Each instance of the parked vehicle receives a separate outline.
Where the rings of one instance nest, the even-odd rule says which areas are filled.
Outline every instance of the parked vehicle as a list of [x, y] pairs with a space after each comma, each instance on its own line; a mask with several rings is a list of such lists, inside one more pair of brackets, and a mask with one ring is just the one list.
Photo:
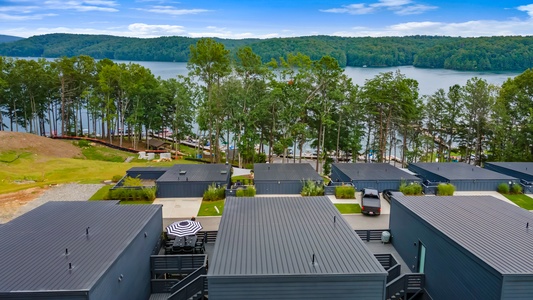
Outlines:
[[384, 189], [382, 193], [384, 199], [390, 203], [393, 196], [398, 195], [404, 195], [403, 193], [398, 190], [390, 189]]
[[381, 211], [381, 206], [379, 193], [377, 190], [368, 188], [363, 188], [361, 194], [361, 211], [363, 214], [372, 215], [380, 215]]

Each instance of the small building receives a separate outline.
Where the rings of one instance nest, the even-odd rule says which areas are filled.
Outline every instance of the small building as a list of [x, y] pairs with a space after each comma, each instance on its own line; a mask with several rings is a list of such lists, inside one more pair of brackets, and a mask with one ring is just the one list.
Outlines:
[[524, 193], [533, 193], [533, 162], [488, 162], [484, 164], [485, 168], [499, 173], [514, 177], [520, 180], [520, 183], [523, 189]]
[[394, 196], [391, 206], [390, 223], [391, 241], [395, 248], [412, 271], [425, 274], [425, 288], [428, 295], [435, 299], [533, 299], [533, 257], [530, 252], [533, 247], [533, 228], [528, 228], [529, 223], [533, 226], [533, 215], [528, 211], [491, 196], [456, 196], [422, 197]]
[[506, 175], [464, 163], [414, 163], [409, 164], [408, 169], [418, 174], [424, 181], [450, 183], [454, 185], [457, 191], [496, 191], [499, 184], [513, 182], [518, 182], [517, 178]]
[[0, 231], [1, 248], [0, 255], [0, 299], [148, 299], [151, 293], [150, 280], [150, 258], [159, 242], [162, 228], [162, 207], [158, 205], [118, 205], [118, 201], [77, 201], [75, 202], [49, 202], [1, 226]]
[[227, 197], [220, 225], [213, 255], [209, 262], [208, 279], [209, 297], [213, 299], [375, 299], [384, 300], [387, 274], [381, 265], [327, 197], [318, 197], [267, 197], [257, 198]]
[[193, 197], [202, 197], [204, 193], [210, 185], [222, 186], [226, 187], [230, 184], [231, 178], [231, 165], [219, 164], [176, 164], [167, 171], [156, 180], [157, 193], [157, 197], [164, 198]]
[[300, 194], [305, 182], [309, 180], [316, 182], [322, 185], [323, 183], [323, 179], [313, 168], [310, 164], [306, 163], [268, 164], [270, 163], [256, 163], [254, 166], [254, 182], [257, 194]]
[[148, 139], [147, 144], [148, 148], [158, 150], [164, 150], [165, 148], [165, 141], [163, 141], [155, 139]]
[[398, 189], [403, 181], [408, 184], [415, 182], [420, 183], [421, 179], [409, 173], [387, 163], [336, 163], [332, 165], [331, 176], [332, 182], [349, 182], [353, 183], [357, 190], [368, 188], [376, 189], [380, 192], [386, 189]]

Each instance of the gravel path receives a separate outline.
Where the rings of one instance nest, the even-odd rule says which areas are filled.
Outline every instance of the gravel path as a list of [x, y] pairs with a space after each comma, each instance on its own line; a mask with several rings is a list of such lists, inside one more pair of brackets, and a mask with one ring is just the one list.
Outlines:
[[52, 201], [85, 201], [87, 200], [102, 187], [105, 185], [101, 184], [63, 184], [51, 188], [38, 198], [21, 207], [13, 217], [14, 218], [19, 216], [47, 202]]

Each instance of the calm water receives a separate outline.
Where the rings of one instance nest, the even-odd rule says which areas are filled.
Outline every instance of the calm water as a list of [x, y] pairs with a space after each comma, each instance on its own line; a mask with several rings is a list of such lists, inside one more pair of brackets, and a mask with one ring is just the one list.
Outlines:
[[[425, 69], [415, 68], [411, 66], [404, 66], [402, 67], [374, 68], [363, 68], [347, 67], [344, 72], [353, 79], [353, 84], [364, 85], [365, 81], [372, 78], [380, 73], [389, 72], [394, 72], [398, 70], [408, 78], [417, 80], [419, 84], [419, 95], [430, 95], [442, 88], [447, 91], [449, 87], [455, 84], [464, 85], [470, 78], [477, 77], [484, 79], [488, 82], [493, 84], [500, 85], [508, 79], [521, 74], [517, 72], [466, 72], [438, 69]], [[132, 63], [136, 63], [150, 69], [153, 74], [163, 79], [174, 78], [178, 75], [188, 75], [187, 64], [182, 62], [160, 62], [132, 61]], [[114, 61], [121, 63], [128, 63], [129, 61]], [[195, 133], [197, 128], [196, 123], [193, 127]], [[18, 130], [25, 131], [20, 126]], [[4, 121], [9, 124], [5, 117]]]
[[[517, 72], [468, 72], [438, 69], [422, 69], [409, 66], [401, 67], [377, 68], [365, 68], [347, 67], [344, 72], [353, 79], [354, 84], [364, 85], [365, 81], [372, 78], [380, 73], [389, 72], [394, 72], [399, 69], [402, 74], [409, 78], [419, 81], [419, 91], [420, 95], [429, 95], [435, 93], [440, 87], [446, 90], [455, 84], [465, 85], [468, 80], [474, 77], [478, 77], [484, 79], [488, 82], [493, 84], [500, 85], [508, 79], [521, 74]], [[158, 62], [150, 62], [134, 61], [134, 62], [150, 69], [155, 76], [159, 76], [163, 79], [175, 77], [178, 75], [187, 75], [188, 71], [186, 67], [186, 63]]]

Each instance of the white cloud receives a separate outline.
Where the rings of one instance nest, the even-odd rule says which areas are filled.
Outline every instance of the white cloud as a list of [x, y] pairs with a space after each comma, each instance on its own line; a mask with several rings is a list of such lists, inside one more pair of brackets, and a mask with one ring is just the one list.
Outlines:
[[165, 36], [182, 35], [185, 31], [183, 26], [173, 25], [150, 25], [142, 23], [136, 23], [128, 25], [128, 30], [136, 36], [141, 37], [152, 37]]
[[0, 20], [5, 21], [19, 21], [34, 20], [38, 20], [42, 19], [46, 17], [56, 16], [56, 14], [42, 14], [22, 15], [12, 15], [0, 13]]
[[520, 11], [526, 12], [530, 17], [533, 17], [533, 4], [528, 4], [530, 5], [523, 5], [516, 8]]
[[398, 7], [406, 5], [412, 3], [412, 1], [410, 0], [379, 0], [378, 3], [374, 3], [369, 5], [372, 7], [388, 7], [386, 8], [394, 7]]
[[387, 36], [431, 35], [444, 36], [459, 36], [466, 37], [489, 36], [516, 35], [531, 35], [533, 32], [533, 20], [514, 20], [505, 21], [481, 20], [455, 23], [433, 22], [406, 22], [380, 28], [369, 28], [361, 27], [353, 28], [348, 31], [339, 31], [331, 34], [338, 36], [348, 36], [355, 37], [370, 36], [374, 37]]
[[91, 1], [58, 1], [50, 0], [43, 3], [44, 8], [54, 10], [73, 10], [81, 12], [93, 11], [112, 12], [118, 12], [118, 9], [112, 7], [119, 5], [114, 1], [97, 1], [99, 0]]
[[179, 9], [175, 7], [171, 6], [153, 6], [150, 8], [138, 8], [138, 10], [161, 14], [178, 15], [182, 15], [197, 14], [207, 12], [210, 10], [202, 9]]
[[356, 4], [344, 5], [340, 8], [335, 8], [320, 10], [321, 12], [332, 13], [347, 13], [353, 15], [360, 15], [367, 14], [371, 13], [375, 11], [375, 8], [367, 6], [366, 5], [361, 3], [362, 4]]
[[319, 11], [329, 13], [345, 13], [353, 15], [361, 15], [373, 13], [378, 11], [381, 9], [386, 9], [392, 11], [398, 15], [407, 15], [420, 14], [426, 11], [436, 9], [439, 7], [420, 4], [415, 4], [410, 0], [379, 0], [378, 2], [369, 4], [363, 3], [344, 5], [339, 8], [324, 9]]
[[239, 33], [235, 33], [225, 28], [221, 28], [214, 26], [208, 26], [205, 28], [209, 31], [197, 32], [188, 32], [188, 35], [195, 38], [202, 37], [213, 37], [233, 39], [257, 38], [263, 39], [270, 38], [280, 37], [279, 33], [256, 34], [249, 32]]
[[439, 8], [435, 6], [431, 6], [425, 5], [418, 4], [410, 6], [402, 7], [394, 12], [399, 15], [408, 15], [421, 14], [427, 11], [436, 9]]

